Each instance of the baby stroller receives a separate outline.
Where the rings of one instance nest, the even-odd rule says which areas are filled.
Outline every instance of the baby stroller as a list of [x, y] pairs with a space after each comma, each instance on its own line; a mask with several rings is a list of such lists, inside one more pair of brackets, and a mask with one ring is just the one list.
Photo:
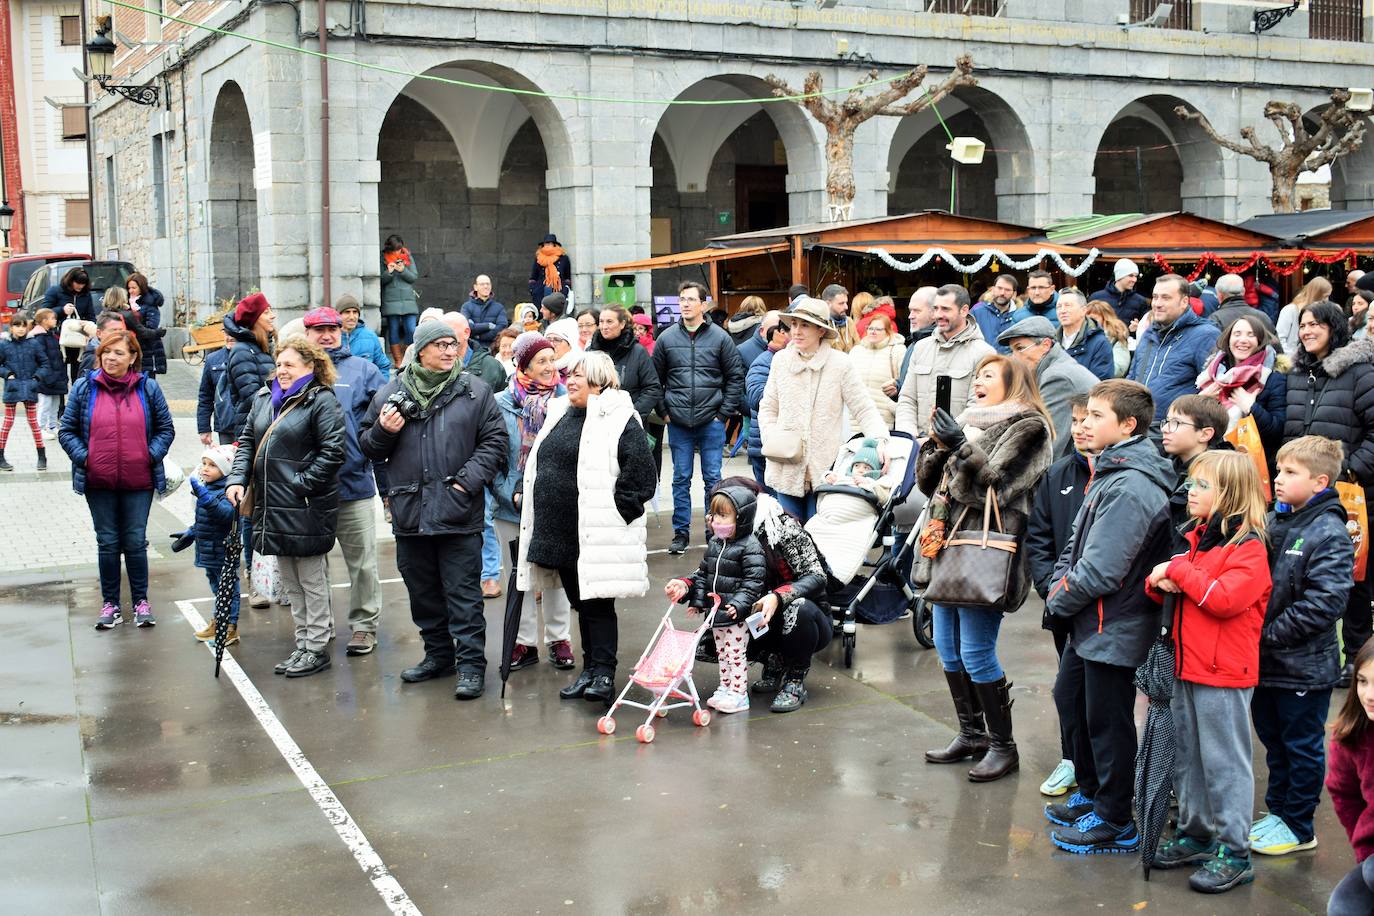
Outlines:
[[[704, 727], [710, 724], [711, 712], [701, 705], [692, 675], [697, 644], [711, 627], [720, 604], [720, 596], [712, 593], [713, 607], [705, 614], [702, 624], [694, 630], [678, 630], [671, 624], [672, 606], [664, 615], [640, 658], [635, 665], [629, 681], [606, 714], [597, 721], [597, 730], [604, 735], [613, 734], [616, 728], [614, 716], [617, 709], [624, 706], [647, 710], [648, 715], [644, 723], [636, 728], [635, 736], [640, 743], [651, 743], [655, 738], [654, 718], [668, 715], [667, 710], [689, 706], [693, 708], [692, 720], [694, 725]], [[652, 693], [654, 699], [646, 704], [626, 699], [626, 695], [636, 685]]]
[[[852, 667], [859, 615], [873, 622], [889, 622], [910, 610], [919, 640], [926, 628], [921, 617], [929, 618], [921, 598], [910, 586], [912, 552], [920, 531], [913, 521], [924, 501], [914, 489], [916, 442], [908, 433], [892, 432], [887, 442], [888, 471], [877, 482], [889, 490], [885, 499], [871, 490], [842, 482], [817, 486], [817, 514], [805, 525], [831, 572], [827, 601], [843, 650], [845, 667]], [[839, 477], [846, 476], [863, 437], [854, 437], [843, 446], [831, 470]], [[912, 534], [898, 542], [898, 528], [912, 528]]]

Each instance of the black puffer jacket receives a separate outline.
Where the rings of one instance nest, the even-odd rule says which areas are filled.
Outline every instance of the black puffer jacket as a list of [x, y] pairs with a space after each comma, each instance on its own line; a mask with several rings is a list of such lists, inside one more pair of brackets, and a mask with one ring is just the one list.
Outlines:
[[[767, 566], [763, 548], [753, 531], [755, 508], [755, 495], [744, 487], [728, 486], [713, 491], [728, 498], [736, 507], [736, 532], [728, 542], [712, 535], [701, 564], [696, 573], [685, 581], [690, 585], [686, 601], [689, 607], [708, 609], [712, 606], [711, 592], [720, 595], [721, 603], [714, 625], [721, 627], [740, 623], [752, 612], [751, 607], [764, 593]], [[727, 606], [734, 609], [735, 615], [726, 610]]]
[[[1032, 586], [1043, 600], [1048, 595], [1056, 562], [1071, 538], [1074, 522], [1081, 508], [1092, 475], [1087, 457], [1075, 451], [1054, 462], [1037, 484], [1023, 547]], [[1045, 622], [1050, 622], [1047, 612]]]
[[148, 292], [139, 299], [139, 320], [148, 333], [139, 337], [140, 346], [144, 349], [144, 368], [150, 368], [157, 374], [165, 374], [167, 370], [166, 354], [163, 339], [161, 313], [165, 300], [163, 294], [157, 289], [149, 287]]
[[1366, 339], [1350, 343], [1336, 350], [1314, 365], [1303, 367], [1305, 354], [1299, 354], [1299, 365], [1288, 377], [1284, 439], [1288, 441], [1306, 435], [1322, 436], [1342, 443], [1346, 452], [1342, 472], [1350, 471], [1362, 486], [1374, 486], [1374, 340]]
[[344, 461], [345, 426], [342, 409], [333, 391], [313, 380], [304, 390], [283, 403], [274, 425], [270, 388], [263, 387], [255, 397], [248, 418], [239, 437], [235, 458], [226, 486], [247, 485], [251, 477], [253, 493], [253, 550], [269, 556], [309, 557], [327, 554], [334, 544], [339, 504], [337, 475]]
[[1336, 686], [1341, 668], [1336, 626], [1343, 614], [1352, 583], [1353, 543], [1346, 529], [1347, 513], [1334, 489], [1327, 489], [1295, 512], [1270, 512], [1267, 526], [1272, 589], [1261, 634], [1259, 686], [1296, 690], [1322, 690]]
[[587, 350], [604, 352], [611, 357], [619, 378], [619, 387], [630, 395], [636, 411], [642, 419], [647, 418], [657, 407], [663, 392], [649, 352], [635, 339], [631, 327], [627, 327], [614, 339], [607, 342], [597, 330], [589, 344]]
[[388, 398], [404, 384], [404, 371], [385, 385], [374, 398], [360, 429], [361, 452], [376, 463], [384, 460], [394, 535], [399, 536], [425, 536], [481, 533], [484, 528], [484, 491], [507, 465], [508, 434], [491, 390], [485, 383], [464, 371], [443, 390], [417, 420], [407, 421], [398, 433], [388, 433], [376, 421]]
[[740, 415], [743, 410], [745, 371], [736, 347], [726, 332], [708, 321], [704, 321], [693, 334], [680, 322], [667, 329], [656, 341], [652, 361], [663, 390], [661, 415], [669, 417], [674, 424], [691, 428], [704, 426], [715, 420]]
[[233, 420], [226, 432], [237, 436], [246, 422], [255, 397], [271, 377], [275, 369], [275, 361], [272, 355], [262, 350], [251, 328], [246, 328], [239, 324], [230, 312], [223, 320], [223, 326], [226, 332], [235, 339], [236, 345], [229, 349], [222, 381], [226, 388], [226, 394], [233, 409]]

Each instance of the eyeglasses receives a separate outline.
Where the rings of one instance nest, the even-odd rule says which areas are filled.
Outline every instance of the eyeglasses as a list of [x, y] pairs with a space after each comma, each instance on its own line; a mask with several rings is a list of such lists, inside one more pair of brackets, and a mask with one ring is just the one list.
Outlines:
[[1212, 482], [1205, 479], [1189, 478], [1183, 484], [1185, 490], [1190, 492], [1195, 489], [1201, 492], [1210, 492], [1213, 488]]
[[430, 344], [440, 351], [456, 351], [460, 348], [457, 340], [440, 340]]
[[1010, 347], [1012, 354], [1018, 354], [1036, 348], [1047, 338], [1043, 338], [1032, 342], [1015, 344]]
[[1199, 428], [1196, 424], [1188, 421], [1175, 418], [1167, 418], [1161, 425], [1162, 431], [1170, 433], [1177, 432], [1181, 426], [1189, 426], [1196, 429]]

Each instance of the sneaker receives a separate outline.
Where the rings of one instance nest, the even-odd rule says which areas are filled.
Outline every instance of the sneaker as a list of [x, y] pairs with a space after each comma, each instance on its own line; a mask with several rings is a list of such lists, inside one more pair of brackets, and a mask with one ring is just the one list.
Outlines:
[[[240, 641], [237, 631], [237, 624], [231, 624], [226, 631], [224, 643], [225, 647], [231, 646], [239, 643]], [[206, 642], [212, 647], [216, 646], [212, 631], [211, 639]]]
[[353, 632], [350, 639], [345, 648], [346, 656], [357, 656], [371, 654], [377, 645], [377, 638], [375, 632], [359, 630]]
[[705, 705], [711, 708], [716, 708], [718, 703], [724, 696], [730, 692], [724, 685], [719, 685], [711, 697], [706, 700]]
[[1273, 813], [1267, 813], [1264, 817], [1258, 819], [1253, 822], [1248, 835], [1248, 839], [1252, 846], [1262, 840], [1268, 832], [1272, 830], [1276, 825], [1283, 823], [1282, 819]]
[[1219, 847], [1215, 856], [1209, 859], [1189, 877], [1189, 887], [1197, 892], [1215, 894], [1225, 892], [1254, 880], [1254, 873], [1250, 858], [1237, 856], [1228, 852], [1225, 847]]
[[1185, 834], [1181, 834], [1161, 844], [1155, 853], [1152, 862], [1152, 868], [1164, 870], [1182, 867], [1186, 865], [1204, 863], [1216, 858], [1219, 847], [1215, 841], [1204, 841]]
[[51, 429], [43, 430], [43, 438], [49, 440], [55, 439], [57, 435], [56, 431]]
[[1139, 845], [1139, 836], [1134, 821], [1129, 821], [1123, 826], [1113, 825], [1103, 820], [1093, 811], [1082, 817], [1071, 827], [1053, 831], [1050, 836], [1055, 845], [1069, 852], [1082, 855], [1099, 854], [1120, 854], [1136, 852]]
[[747, 692], [724, 691], [724, 695], [717, 699], [714, 708], [722, 714], [729, 714], [748, 711], [750, 707], [749, 696]]
[[484, 679], [482, 673], [473, 671], [464, 671], [458, 673], [454, 694], [455, 699], [462, 700], [470, 700], [479, 698], [482, 694], [484, 689]]
[[155, 626], [157, 622], [146, 599], [138, 601], [134, 610], [134, 618], [136, 626], [140, 628]]
[[512, 651], [509, 670], [514, 671], [529, 667], [538, 663], [539, 658], [537, 648], [518, 643]]
[[567, 670], [575, 667], [575, 659], [571, 648], [570, 641], [565, 639], [553, 642], [550, 646], [550, 662], [556, 669]]
[[1276, 856], [1313, 849], [1319, 845], [1315, 836], [1305, 842], [1300, 841], [1287, 824], [1280, 819], [1279, 823], [1267, 830], [1252, 847], [1251, 851], [1258, 854]]
[[673, 538], [669, 548], [669, 553], [673, 555], [681, 555], [687, 550], [689, 540], [687, 534], [683, 533], [676, 533]]
[[109, 630], [123, 622], [121, 611], [119, 607], [107, 601], [102, 607], [97, 621], [95, 625], [95, 629], [100, 630]]
[[808, 695], [801, 678], [787, 678], [769, 706], [772, 713], [785, 713], [797, 710], [806, 702]]
[[1049, 822], [1065, 827], [1071, 827], [1079, 819], [1093, 810], [1093, 801], [1080, 792], [1076, 792], [1065, 801], [1067, 802], [1050, 804], [1044, 806], [1044, 813]]
[[250, 587], [249, 598], [249, 606], [256, 609], [261, 609], [268, 608], [271, 603], [269, 598], [260, 594]]
[[1058, 797], [1067, 794], [1068, 790], [1077, 785], [1074, 764], [1070, 760], [1062, 759], [1045, 781], [1039, 786], [1039, 792], [1043, 795], [1049, 797]]

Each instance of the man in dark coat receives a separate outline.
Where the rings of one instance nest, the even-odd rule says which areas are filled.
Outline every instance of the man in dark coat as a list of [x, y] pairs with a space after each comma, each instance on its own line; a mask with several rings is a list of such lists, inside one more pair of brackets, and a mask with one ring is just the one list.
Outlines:
[[1212, 353], [1220, 332], [1217, 327], [1193, 312], [1188, 299], [1186, 280], [1178, 275], [1167, 274], [1157, 278], [1152, 292], [1151, 323], [1139, 343], [1127, 377], [1146, 386], [1153, 396], [1157, 416], [1149, 434], [1158, 441], [1158, 425], [1166, 415], [1170, 404], [1180, 395], [1197, 393], [1196, 380]]
[[374, 461], [384, 461], [398, 566], [408, 590], [412, 617], [425, 645], [425, 659], [401, 673], [402, 681], [413, 683], [458, 673], [455, 698], [474, 699], [483, 693], [485, 630], [480, 582], [485, 490], [507, 465], [508, 434], [489, 385], [464, 371], [458, 357], [460, 343], [453, 329], [443, 322], [426, 322], [416, 327], [414, 360], [376, 394], [361, 427], [361, 452]]
[[755, 360], [768, 348], [768, 342], [775, 329], [780, 325], [782, 312], [773, 310], [765, 313], [760, 323], [757, 333], [738, 345], [738, 351], [746, 373]]
[[492, 296], [492, 281], [487, 275], [479, 275], [474, 282], [473, 295], [461, 306], [461, 312], [468, 320], [474, 345], [489, 350], [501, 331], [510, 324], [504, 305]]
[[708, 293], [702, 284], [688, 280], [678, 288], [682, 319], [658, 337], [652, 358], [664, 393], [659, 413], [667, 423], [673, 464], [674, 534], [669, 553], [678, 554], [685, 552], [689, 539], [691, 516], [690, 489], [696, 454], [700, 454], [706, 500], [719, 479], [725, 438], [724, 421], [742, 412], [745, 372], [737, 349], [726, 331], [704, 319], [704, 306]]
[[1235, 319], [1243, 317], [1251, 320], [1258, 328], [1262, 328], [1277, 338], [1273, 322], [1265, 312], [1251, 306], [1246, 300], [1244, 278], [1235, 274], [1226, 274], [1218, 279], [1215, 288], [1220, 301], [1219, 306], [1209, 315], [1209, 320], [1220, 329], [1225, 330]]
[[1134, 290], [1139, 277], [1139, 271], [1134, 262], [1126, 258], [1121, 258], [1115, 264], [1113, 270], [1113, 280], [1103, 289], [1089, 297], [1089, 301], [1102, 301], [1108, 303], [1118, 316], [1134, 333], [1136, 321], [1149, 309], [1150, 302]]
[[202, 443], [207, 446], [214, 444], [211, 436], [217, 436], [219, 444], [233, 442], [236, 430], [231, 429], [235, 410], [221, 383], [226, 370], [229, 351], [235, 342], [233, 338], [225, 334], [225, 346], [211, 352], [206, 358], [202, 370], [197, 397], [197, 430]]

